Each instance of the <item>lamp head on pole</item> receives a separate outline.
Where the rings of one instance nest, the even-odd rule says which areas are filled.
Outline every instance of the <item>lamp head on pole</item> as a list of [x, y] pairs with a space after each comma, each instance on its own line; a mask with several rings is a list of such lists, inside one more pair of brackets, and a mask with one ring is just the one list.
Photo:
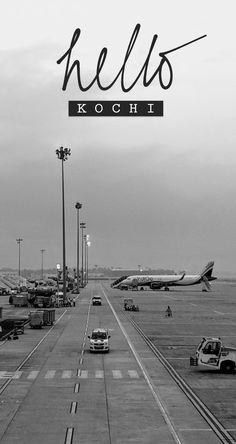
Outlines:
[[60, 148], [56, 150], [56, 152], [58, 159], [59, 159], [63, 161], [67, 160], [68, 156], [71, 155], [71, 149], [65, 148], [64, 148], [61, 146]]

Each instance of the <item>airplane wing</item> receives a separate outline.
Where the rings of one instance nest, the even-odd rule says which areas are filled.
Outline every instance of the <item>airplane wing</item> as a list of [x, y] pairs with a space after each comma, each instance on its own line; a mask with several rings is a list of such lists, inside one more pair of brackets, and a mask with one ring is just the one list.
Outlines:
[[185, 275], [185, 271], [181, 276], [177, 275], [179, 276], [172, 276], [174, 277], [170, 279], [170, 276], [167, 277], [169, 278], [165, 281], [163, 282], [168, 285], [169, 282], [170, 286], [172, 282], [173, 283], [183, 280]]

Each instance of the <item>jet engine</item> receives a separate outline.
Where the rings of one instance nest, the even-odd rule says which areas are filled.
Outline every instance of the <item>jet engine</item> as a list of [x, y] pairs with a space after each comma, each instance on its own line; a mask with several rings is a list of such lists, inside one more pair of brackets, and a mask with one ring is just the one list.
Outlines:
[[163, 284], [153, 282], [153, 283], [150, 284], [150, 288], [153, 290], [157, 290], [161, 289], [162, 285]]

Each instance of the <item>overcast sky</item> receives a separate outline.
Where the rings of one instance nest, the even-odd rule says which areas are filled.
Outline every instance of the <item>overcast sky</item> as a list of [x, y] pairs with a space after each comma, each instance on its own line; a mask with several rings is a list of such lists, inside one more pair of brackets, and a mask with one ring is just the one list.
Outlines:
[[[63, 0], [11, 0], [2, 4], [0, 23], [0, 115], [1, 183], [0, 266], [18, 267], [17, 237], [22, 237], [22, 268], [39, 268], [41, 263], [40, 249], [45, 249], [44, 259], [45, 267], [53, 267], [62, 260], [61, 195], [61, 166], [54, 151], [62, 145], [71, 149], [71, 154], [65, 166], [67, 262], [69, 266], [76, 266], [76, 201], [82, 202], [81, 221], [86, 221], [92, 244], [89, 251], [90, 265], [134, 267], [140, 264], [144, 267], [164, 267], [176, 270], [199, 271], [208, 260], [215, 260], [215, 273], [225, 271], [236, 272], [236, 206], [235, 201], [236, 179], [236, 96], [235, 0], [180, 1], [139, 0], [101, 1]], [[144, 88], [141, 79], [129, 93], [123, 93], [119, 80], [108, 92], [102, 92], [96, 85], [86, 93], [80, 91], [76, 83], [76, 76], [72, 75], [66, 91], [62, 91], [65, 63], [55, 63], [68, 48], [75, 28], [81, 28], [81, 35], [72, 55], [81, 61], [81, 76], [84, 84], [90, 83], [95, 74], [97, 58], [103, 46], [108, 48], [108, 55], [101, 77], [106, 85], [113, 80], [121, 67], [131, 35], [137, 22], [142, 25], [130, 62], [126, 80], [135, 78], [146, 58], [154, 34], [159, 34], [150, 65], [151, 73], [160, 63], [159, 52], [168, 50], [206, 34], [206, 38], [169, 55], [174, 74], [173, 84], [167, 91], [161, 88], [157, 77], [148, 88]], [[164, 100], [164, 117], [142, 118], [117, 117], [89, 118], [68, 117], [68, 100]]]

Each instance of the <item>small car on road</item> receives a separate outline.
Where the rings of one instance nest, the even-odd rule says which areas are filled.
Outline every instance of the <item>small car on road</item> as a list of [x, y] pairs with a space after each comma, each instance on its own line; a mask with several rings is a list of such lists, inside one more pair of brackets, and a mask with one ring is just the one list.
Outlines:
[[102, 300], [100, 295], [94, 295], [92, 299], [92, 305], [102, 305]]
[[92, 332], [91, 336], [88, 336], [89, 340], [90, 340], [89, 344], [89, 348], [90, 352], [96, 351], [99, 352], [106, 352], [108, 353], [110, 348], [109, 346], [109, 342], [110, 336], [107, 330], [102, 328], [97, 328], [92, 331]]

